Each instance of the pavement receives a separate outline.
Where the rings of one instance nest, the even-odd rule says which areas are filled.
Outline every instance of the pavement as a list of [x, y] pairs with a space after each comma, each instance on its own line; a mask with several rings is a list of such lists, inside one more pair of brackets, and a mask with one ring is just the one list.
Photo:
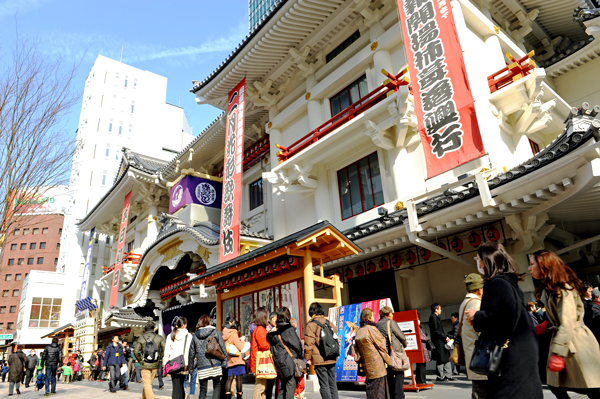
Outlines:
[[[81, 381], [69, 384], [57, 383], [56, 395], [49, 396], [53, 398], [101, 399], [105, 398], [130, 399], [141, 399], [142, 383], [130, 383], [130, 389], [126, 391], [118, 390], [116, 394], [111, 394], [108, 389], [108, 382], [95, 382]], [[433, 388], [416, 392], [405, 392], [406, 399], [470, 399], [471, 384], [462, 373], [455, 381], [439, 383]], [[365, 398], [365, 385], [339, 384], [339, 398]], [[45, 390], [35, 391], [33, 384], [29, 389], [21, 385], [21, 395], [13, 395], [10, 399], [27, 399], [43, 397]], [[157, 379], [154, 383], [154, 392], [157, 399], [171, 399], [171, 385], [170, 378], [166, 378], [164, 390], [159, 391]], [[245, 399], [252, 398], [254, 383], [245, 383], [243, 387]], [[0, 399], [8, 398], [8, 382], [0, 383]], [[320, 399], [319, 393], [305, 393], [305, 399]], [[544, 389], [544, 399], [553, 399], [554, 397], [549, 390]], [[428, 383], [434, 383], [435, 375], [428, 375]], [[573, 399], [586, 398], [582, 395], [570, 394]], [[212, 398], [212, 384], [209, 382], [209, 398]]]

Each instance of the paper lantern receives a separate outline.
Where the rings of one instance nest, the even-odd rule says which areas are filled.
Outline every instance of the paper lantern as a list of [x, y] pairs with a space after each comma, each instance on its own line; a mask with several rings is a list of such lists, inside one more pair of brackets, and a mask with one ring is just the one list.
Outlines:
[[370, 274], [375, 272], [376, 270], [376, 266], [374, 262], [371, 261], [367, 263], [366, 268], [367, 272]]
[[364, 267], [362, 265], [358, 265], [356, 268], [356, 276], [359, 277], [364, 275], [365, 273]]
[[488, 240], [495, 242], [499, 240], [500, 238], [500, 234], [499, 230], [493, 227], [490, 227], [486, 232], [486, 236]]
[[425, 248], [420, 248], [419, 250], [419, 254], [422, 259], [425, 260], [429, 260], [431, 256], [431, 251]]
[[450, 242], [452, 249], [456, 252], [461, 252], [464, 246], [464, 244], [461, 239], [457, 238], [459, 237], [455, 237], [451, 240], [451, 244]]
[[389, 267], [389, 263], [386, 259], [382, 258], [383, 259], [380, 259], [378, 263], [379, 263], [379, 270], [387, 270]]
[[405, 257], [406, 261], [410, 264], [414, 264], [417, 260], [417, 258], [416, 254], [412, 251], [408, 251], [405, 255]]
[[295, 257], [290, 257], [288, 260], [288, 262], [292, 268], [298, 268], [299, 266], [299, 258]]
[[401, 266], [403, 262], [402, 257], [398, 254], [394, 254], [391, 258], [391, 260], [393, 267], [397, 268]]
[[348, 268], [346, 268], [345, 271], [345, 276], [346, 280], [348, 280], [352, 278], [353, 278], [353, 273], [352, 269]]
[[468, 239], [469, 243], [472, 247], [477, 248], [481, 245], [482, 241], [481, 237], [475, 232], [473, 232], [469, 235]]

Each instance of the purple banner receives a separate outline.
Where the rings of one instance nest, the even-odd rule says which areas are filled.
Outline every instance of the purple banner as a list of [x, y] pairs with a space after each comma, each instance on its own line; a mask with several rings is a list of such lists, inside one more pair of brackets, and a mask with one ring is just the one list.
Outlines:
[[169, 213], [172, 214], [184, 206], [191, 204], [197, 204], [218, 209], [221, 207], [222, 189], [222, 183], [211, 180], [192, 176], [185, 176], [176, 184], [171, 188], [170, 192]]

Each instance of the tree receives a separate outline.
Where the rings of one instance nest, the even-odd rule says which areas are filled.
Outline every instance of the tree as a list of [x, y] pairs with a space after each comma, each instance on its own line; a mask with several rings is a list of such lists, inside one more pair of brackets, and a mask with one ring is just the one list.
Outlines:
[[34, 40], [17, 38], [10, 54], [0, 54], [0, 118], [0, 244], [7, 244], [11, 237], [6, 233], [19, 227], [28, 217], [23, 214], [36, 208], [38, 200], [41, 201], [46, 193], [50, 192], [58, 186], [68, 184], [72, 159], [77, 147], [74, 134], [67, 131], [67, 117], [80, 96], [71, 88], [79, 63], [67, 67], [62, 59], [45, 56], [38, 50], [39, 44]]

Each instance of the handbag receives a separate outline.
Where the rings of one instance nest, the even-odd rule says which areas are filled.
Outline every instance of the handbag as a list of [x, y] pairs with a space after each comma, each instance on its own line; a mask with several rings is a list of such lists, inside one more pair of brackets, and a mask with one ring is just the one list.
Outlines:
[[256, 369], [255, 378], [272, 379], [277, 379], [277, 372], [273, 362], [271, 350], [266, 351], [258, 351], [256, 355]]
[[306, 364], [304, 359], [297, 359], [294, 357], [289, 349], [282, 339], [280, 335], [278, 336], [282, 344], [292, 359], [294, 363], [295, 369], [295, 373], [294, 373], [296, 378], [299, 378], [303, 377], [306, 372]]
[[[461, 336], [462, 328], [462, 315], [459, 318], [459, 328], [457, 333], [457, 337], [455, 338], [454, 347], [450, 356], [450, 361], [460, 366], [466, 366], [466, 361], [465, 357], [464, 348], [461, 341], [457, 338]], [[465, 305], [464, 309], [468, 309], [467, 308], [470, 302], [475, 299], [470, 299]]]
[[400, 351], [396, 351], [392, 346], [391, 331], [390, 323], [391, 325], [391, 319], [388, 323], [388, 337], [390, 344], [390, 352], [389, 354], [392, 362], [389, 366], [392, 370], [397, 371], [407, 371], [410, 367], [410, 361], [404, 350], [404, 348], [402, 345]]
[[184, 356], [185, 352], [185, 349], [187, 345], [187, 340], [190, 334], [187, 334], [184, 343], [184, 353], [174, 358], [169, 360], [163, 367], [163, 373], [165, 376], [169, 374], [173, 374], [182, 372], [185, 368], [185, 360]]
[[426, 340], [426, 349], [430, 351], [432, 351], [436, 349], [435, 345], [432, 342], [430, 338], [427, 342]]
[[225, 360], [225, 355], [222, 350], [218, 342], [213, 333], [208, 337], [206, 345], [206, 355], [221, 361]]
[[475, 342], [474, 352], [469, 367], [470, 370], [478, 374], [489, 376], [500, 376], [501, 372], [501, 365], [503, 353], [508, 347], [510, 340], [510, 336], [513, 335], [520, 318], [520, 310], [517, 306], [517, 318], [515, 324], [509, 337], [504, 344], [501, 345], [494, 341], [487, 341], [479, 339]]

